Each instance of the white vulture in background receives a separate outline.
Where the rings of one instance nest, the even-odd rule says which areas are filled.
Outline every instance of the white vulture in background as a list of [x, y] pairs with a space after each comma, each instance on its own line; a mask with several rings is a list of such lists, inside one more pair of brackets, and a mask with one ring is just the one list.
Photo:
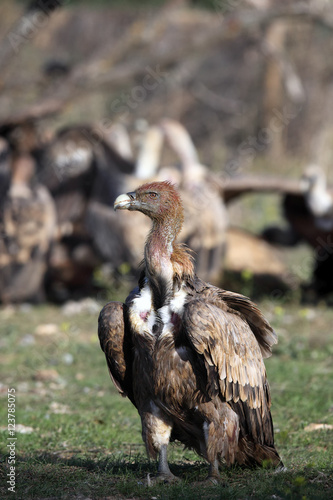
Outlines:
[[332, 201], [333, 191], [327, 187], [325, 173], [318, 165], [311, 165], [305, 169], [301, 181], [302, 194], [298, 195], [287, 195], [284, 200], [283, 206], [285, 216], [299, 241], [304, 241], [310, 245], [313, 249], [314, 263], [312, 275], [310, 283], [304, 287], [304, 298], [311, 301], [315, 300], [319, 297], [326, 297], [333, 292], [333, 254], [332, 249], [333, 227], [333, 208]]
[[[266, 179], [261, 189], [259, 180], [243, 181], [244, 187], [242, 192], [246, 193], [246, 186], [252, 184], [252, 190], [260, 192], [275, 192], [281, 194], [283, 215], [288, 223], [288, 228], [266, 228], [263, 234], [267, 241], [282, 246], [294, 246], [301, 242], [307, 243], [313, 250], [314, 265], [311, 282], [303, 287], [305, 294], [304, 298], [311, 301], [327, 296], [333, 292], [333, 254], [332, 249], [333, 227], [333, 190], [327, 186], [326, 177], [322, 168], [316, 165], [311, 165], [304, 170], [300, 181], [276, 179]], [[237, 181], [230, 191], [231, 195], [237, 191]]]
[[304, 194], [307, 207], [315, 219], [315, 223], [318, 228], [323, 230], [330, 231], [333, 229], [333, 204], [332, 193], [329, 192], [327, 188], [327, 182], [324, 170], [319, 165], [310, 165], [305, 169], [301, 180], [301, 184]]

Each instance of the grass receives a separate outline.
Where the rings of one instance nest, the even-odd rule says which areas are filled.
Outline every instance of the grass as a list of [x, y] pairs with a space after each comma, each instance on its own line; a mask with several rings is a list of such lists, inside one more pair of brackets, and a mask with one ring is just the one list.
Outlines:
[[[202, 483], [207, 473], [207, 465], [193, 453], [175, 444], [170, 447], [171, 470], [182, 479], [181, 484], [146, 487], [147, 474], [156, 472], [156, 463], [148, 463], [142, 441], [139, 417], [129, 401], [120, 397], [109, 380], [103, 354], [99, 348], [96, 330], [97, 314], [83, 313], [69, 317], [56, 307], [48, 306], [30, 308], [0, 309], [0, 319], [2, 327], [1, 346], [0, 424], [1, 430], [1, 498], [36, 499], [71, 498], [159, 498], [163, 499], [190, 498], [266, 499], [270, 498], [293, 499], [322, 499], [333, 498], [333, 430], [306, 431], [309, 424], [333, 424], [333, 335], [331, 329], [333, 311], [323, 306], [313, 309], [303, 309], [294, 302], [274, 304], [264, 299], [260, 306], [279, 333], [280, 339], [273, 356], [266, 363], [273, 399], [272, 411], [276, 432], [276, 444], [288, 471], [277, 473], [270, 470], [245, 470], [238, 467], [223, 470], [223, 484], [216, 486]], [[32, 429], [30, 433], [17, 433], [16, 450], [16, 494], [8, 492], [6, 484], [7, 464], [7, 389], [12, 387], [16, 390], [16, 423]], [[41, 329], [40, 325], [52, 323], [53, 327]]]

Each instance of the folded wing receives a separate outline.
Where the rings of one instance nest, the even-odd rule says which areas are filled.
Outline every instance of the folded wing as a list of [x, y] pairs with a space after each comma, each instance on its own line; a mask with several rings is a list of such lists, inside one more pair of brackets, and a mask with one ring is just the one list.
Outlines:
[[[274, 437], [272, 420], [270, 410], [270, 393], [263, 358], [263, 348], [259, 341], [265, 337], [265, 332], [253, 331], [260, 330], [259, 318], [251, 328], [251, 316], [247, 322], [245, 314], [247, 307], [245, 297], [243, 305], [246, 309], [241, 312], [231, 309], [230, 304], [221, 301], [221, 308], [206, 299], [192, 299], [185, 307], [184, 316], [184, 331], [187, 338], [198, 357], [204, 360], [207, 384], [206, 389], [208, 395], [213, 398], [218, 395], [222, 401], [226, 401], [239, 417], [240, 432], [238, 462], [247, 464], [260, 463], [267, 458], [277, 465], [281, 461], [274, 447]], [[232, 299], [238, 304], [242, 297], [237, 298], [236, 293]]]
[[120, 302], [110, 302], [104, 306], [99, 316], [98, 325], [98, 333], [101, 347], [105, 355], [111, 379], [121, 395], [126, 396], [134, 403], [132, 380], [132, 342], [130, 329], [128, 325], [127, 315], [128, 309], [126, 305]]

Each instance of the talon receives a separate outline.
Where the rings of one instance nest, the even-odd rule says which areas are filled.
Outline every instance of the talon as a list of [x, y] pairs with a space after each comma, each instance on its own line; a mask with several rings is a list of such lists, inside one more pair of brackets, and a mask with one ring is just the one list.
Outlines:
[[170, 475], [161, 474], [157, 476], [157, 480], [161, 482], [170, 484], [172, 483], [179, 482], [180, 480], [180, 478], [172, 474]]
[[149, 473], [148, 475], [147, 480], [147, 485], [148, 487], [153, 486], [156, 484], [162, 484], [160, 483], [167, 484], [171, 484], [176, 483], [180, 481], [180, 478], [172, 474], [159, 474], [155, 477], [151, 477]]
[[208, 476], [206, 480], [205, 481], [205, 482], [215, 484], [213, 485], [218, 485], [220, 482], [218, 478], [212, 476]]

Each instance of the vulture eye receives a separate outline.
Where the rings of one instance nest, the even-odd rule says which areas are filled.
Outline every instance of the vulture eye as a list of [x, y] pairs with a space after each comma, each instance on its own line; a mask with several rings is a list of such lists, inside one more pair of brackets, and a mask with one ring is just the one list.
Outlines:
[[150, 198], [153, 199], [157, 198], [158, 196], [158, 194], [154, 192], [150, 192], [149, 195]]

